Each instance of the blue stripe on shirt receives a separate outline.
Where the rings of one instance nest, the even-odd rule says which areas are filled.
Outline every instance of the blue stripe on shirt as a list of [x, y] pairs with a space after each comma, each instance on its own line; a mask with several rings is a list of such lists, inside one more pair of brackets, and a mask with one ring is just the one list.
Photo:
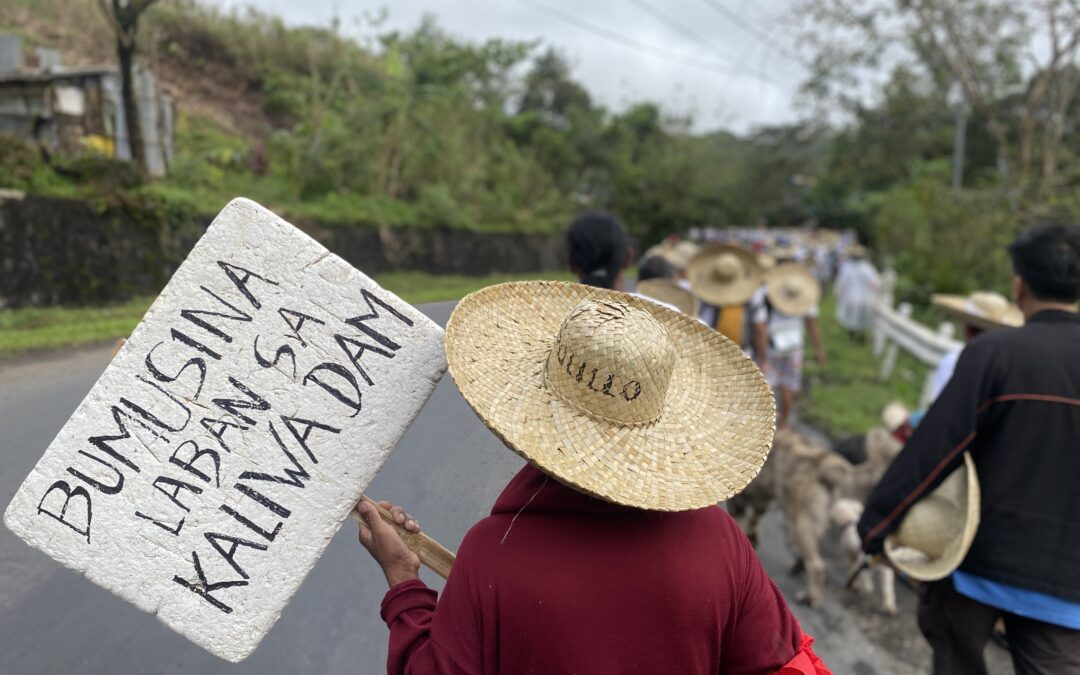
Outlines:
[[1045, 594], [1019, 588], [963, 572], [957, 571], [952, 576], [954, 587], [958, 593], [989, 606], [1017, 615], [1070, 629], [1080, 630], [1080, 604]]

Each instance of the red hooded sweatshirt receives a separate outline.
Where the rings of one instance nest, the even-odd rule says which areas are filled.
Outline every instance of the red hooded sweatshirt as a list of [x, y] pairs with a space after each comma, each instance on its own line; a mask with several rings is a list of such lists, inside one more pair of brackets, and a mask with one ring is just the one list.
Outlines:
[[650, 512], [612, 504], [570, 489], [528, 465], [513, 479], [496, 502], [491, 515], [475, 525], [465, 537], [441, 599], [418, 579], [391, 587], [382, 603], [382, 616], [390, 628], [389, 674], [546, 675], [672, 674], [693, 675], [788, 673], [818, 675], [829, 672], [813, 653], [778, 589], [768, 578], [746, 537], [726, 512], [716, 507], [677, 513]]

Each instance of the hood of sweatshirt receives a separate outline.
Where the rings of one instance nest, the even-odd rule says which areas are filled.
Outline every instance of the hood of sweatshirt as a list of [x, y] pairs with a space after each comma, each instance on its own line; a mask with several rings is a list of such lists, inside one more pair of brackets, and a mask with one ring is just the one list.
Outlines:
[[531, 513], [570, 513], [619, 515], [624, 514], [642, 514], [642, 510], [606, 501], [583, 493], [562, 483], [530, 464], [526, 465], [510, 482], [496, 501], [492, 510], [492, 515], [508, 513], [515, 514], [525, 510]]

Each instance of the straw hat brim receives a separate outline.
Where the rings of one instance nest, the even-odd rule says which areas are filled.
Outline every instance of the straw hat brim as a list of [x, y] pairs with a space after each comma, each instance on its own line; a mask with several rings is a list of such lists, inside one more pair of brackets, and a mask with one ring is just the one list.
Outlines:
[[[822, 292], [820, 283], [805, 266], [795, 263], [784, 263], [769, 272], [766, 293], [768, 300], [772, 307], [783, 314], [791, 316], [799, 316], [804, 315], [820, 304]], [[780, 284], [793, 279], [803, 287], [804, 292], [800, 293], [798, 297], [793, 298], [780, 292]]]
[[[884, 551], [892, 566], [899, 571], [918, 581], [937, 581], [943, 579], [959, 568], [970, 549], [978, 529], [981, 509], [980, 487], [974, 462], [969, 453], [965, 452], [963, 465], [945, 480], [963, 480], [966, 484], [965, 518], [962, 530], [956, 533], [944, 554], [937, 558], [930, 558], [916, 549], [898, 543], [894, 535], [888, 536], [884, 543]], [[964, 474], [959, 477], [955, 476], [958, 471]]]
[[[514, 282], [487, 287], [464, 298], [455, 309], [446, 327], [445, 342], [450, 374], [475, 414], [511, 449], [549, 475], [574, 488], [608, 501], [649, 510], [678, 511], [708, 507], [739, 493], [758, 473], [770, 450], [775, 426], [775, 405], [765, 378], [739, 346], [692, 318], [643, 299], [610, 290], [560, 282]], [[565, 318], [584, 300], [616, 301], [648, 312], [664, 327], [677, 353], [661, 417], [649, 424], [624, 427], [571, 407], [545, 386], [544, 366]]]
[[[1010, 303], [1008, 313], [1000, 320], [996, 320], [989, 317], [972, 312], [968, 296], [948, 294], [933, 294], [932, 299], [932, 304], [951, 316], [963, 323], [987, 330], [1006, 327], [1017, 327], [1023, 324], [1023, 314], [1014, 303]], [[1007, 320], [1011, 317], [1011, 321]]]
[[648, 279], [637, 283], [635, 290], [639, 294], [671, 305], [679, 309], [682, 313], [693, 317], [697, 315], [696, 308], [697, 302], [695, 297], [691, 292], [680, 286], [675, 281], [668, 279]]
[[[755, 254], [741, 247], [726, 245], [717, 245], [704, 250], [691, 261], [687, 273], [694, 294], [703, 301], [713, 306], [720, 307], [744, 304], [750, 300], [763, 281], [762, 273]], [[712, 275], [712, 265], [718, 257], [724, 254], [733, 254], [740, 260], [742, 273], [739, 277], [729, 282], [718, 282]]]

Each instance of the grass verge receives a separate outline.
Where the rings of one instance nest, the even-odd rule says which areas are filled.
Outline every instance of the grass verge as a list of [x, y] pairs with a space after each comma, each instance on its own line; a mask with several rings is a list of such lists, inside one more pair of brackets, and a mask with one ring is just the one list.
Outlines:
[[864, 341], [854, 340], [835, 318], [836, 302], [831, 293], [823, 302], [819, 319], [828, 357], [828, 364], [823, 367], [808, 357], [805, 366], [805, 391], [800, 406], [801, 417], [806, 422], [835, 438], [862, 433], [880, 424], [880, 410], [890, 401], [899, 400], [913, 410], [917, 403], [928, 368], [909, 355], [901, 352], [892, 376], [887, 382], [878, 377], [881, 360], [872, 354], [872, 340], [869, 332]]
[[[122, 303], [101, 307], [59, 307], [0, 310], [0, 358], [13, 356], [29, 350], [52, 349], [82, 345], [127, 336], [138, 323], [153, 300], [154, 296], [144, 296]], [[417, 304], [458, 299], [473, 291], [486, 286], [507, 281], [543, 278], [547, 279], [572, 280], [571, 274], [559, 272], [512, 275], [494, 275], [482, 277], [454, 276], [440, 276], [417, 272], [393, 272], [375, 277], [381, 285], [411, 304]]]

